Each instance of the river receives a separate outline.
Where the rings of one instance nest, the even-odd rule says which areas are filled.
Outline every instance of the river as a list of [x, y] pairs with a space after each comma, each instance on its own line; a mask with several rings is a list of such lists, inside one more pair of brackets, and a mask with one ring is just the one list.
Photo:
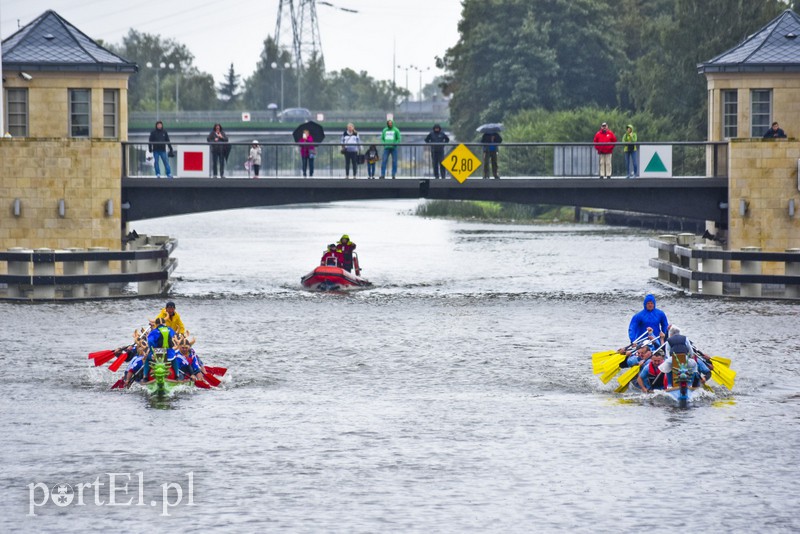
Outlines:
[[[86, 353], [120, 346], [164, 305], [165, 298], [55, 304], [0, 304], [1, 465], [0, 532], [166, 531], [291, 532], [626, 532], [650, 528], [710, 532], [797, 532], [800, 452], [799, 305], [771, 301], [707, 300], [684, 297], [654, 283], [646, 231], [559, 223], [522, 225], [423, 219], [412, 215], [415, 201], [369, 201], [219, 212], [136, 222], [136, 232], [177, 236], [179, 262], [171, 295], [206, 364], [229, 367], [220, 389], [182, 391], [165, 400], [151, 400], [139, 389], [108, 391], [116, 375], [91, 365]], [[656, 295], [660, 309], [705, 351], [731, 358], [738, 374], [733, 393], [719, 392], [682, 411], [657, 398], [616, 395], [591, 374], [591, 353], [622, 345], [630, 318], [649, 291]], [[325, 247], [344, 232], [357, 243], [364, 274], [376, 287], [348, 294], [317, 294], [301, 290], [298, 279], [317, 263]], [[60, 493], [45, 489], [69, 484], [70, 504], [54, 503]]]

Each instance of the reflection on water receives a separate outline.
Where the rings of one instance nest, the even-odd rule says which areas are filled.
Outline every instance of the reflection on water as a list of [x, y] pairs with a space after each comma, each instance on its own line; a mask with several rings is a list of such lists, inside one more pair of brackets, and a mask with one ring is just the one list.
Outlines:
[[[749, 531], [754, 523], [789, 532], [800, 528], [793, 506], [800, 489], [792, 468], [800, 462], [797, 341], [786, 337], [798, 324], [797, 304], [688, 299], [653, 284], [645, 232], [574, 225], [508, 225], [422, 219], [408, 215], [415, 201], [384, 201], [232, 211], [136, 222], [138, 233], [170, 233], [179, 239], [177, 276], [172, 296], [206, 364], [229, 367], [222, 388], [185, 391], [161, 400], [137, 391], [108, 391], [117, 375], [90, 366], [86, 353], [121, 344], [164, 305], [164, 299], [31, 305], [0, 304], [0, 376], [3, 386], [0, 489], [16, 498], [0, 500], [0, 529], [22, 531], [144, 530], [196, 529], [376, 532], [629, 531], [642, 526], [642, 505], [654, 496], [684, 495], [689, 476], [693, 504], [679, 518], [684, 530]], [[617, 396], [591, 374], [591, 353], [620, 345], [646, 292], [654, 292], [662, 310], [704, 350], [732, 358], [737, 379], [733, 394], [720, 392], [683, 410], [641, 395]], [[94, 480], [101, 473], [141, 470], [162, 481], [194, 471], [196, 507], [177, 507], [169, 518], [147, 507], [44, 508], [36, 518], [27, 518], [27, 483]], [[346, 232], [353, 238], [373, 289], [342, 295], [302, 291], [298, 279], [317, 263], [326, 245]], [[687, 456], [680, 476], [672, 476], [679, 455]]]

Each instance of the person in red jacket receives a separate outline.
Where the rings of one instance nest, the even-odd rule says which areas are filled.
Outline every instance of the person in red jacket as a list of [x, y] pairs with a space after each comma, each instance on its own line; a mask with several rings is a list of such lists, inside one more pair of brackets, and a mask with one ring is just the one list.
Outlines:
[[325, 265], [331, 266], [342, 267], [343, 263], [343, 256], [341, 252], [337, 250], [336, 244], [329, 244], [326, 250], [321, 259], [320, 265], [327, 266]]
[[599, 131], [595, 134], [594, 139], [595, 147], [599, 155], [599, 169], [600, 179], [610, 179], [612, 172], [612, 153], [614, 148], [613, 144], [606, 143], [616, 143], [617, 139], [614, 133], [608, 127], [607, 123], [603, 122]]

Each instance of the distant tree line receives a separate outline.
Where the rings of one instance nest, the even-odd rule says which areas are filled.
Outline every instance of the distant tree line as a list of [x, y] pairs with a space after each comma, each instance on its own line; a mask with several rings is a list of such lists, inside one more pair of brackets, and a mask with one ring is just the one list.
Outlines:
[[[507, 122], [507, 140], [550, 141], [589, 139], [604, 117], [618, 118], [617, 129], [634, 120], [651, 135], [674, 140], [703, 140], [707, 132], [706, 78], [697, 72], [697, 66], [734, 46], [795, 3], [780, 0], [465, 0], [459, 25], [460, 39], [437, 63], [445, 72], [442, 87], [443, 93], [452, 95], [450, 106], [451, 127], [459, 139], [475, 139], [475, 127], [486, 122]], [[556, 129], [545, 130], [529, 125], [533, 118]]]
[[[299, 84], [301, 105], [312, 110], [391, 110], [395, 104], [409, 97], [410, 92], [387, 81], [374, 79], [365, 72], [348, 69], [327, 73], [320, 58], [311, 56], [299, 79], [295, 67], [284, 68], [285, 64], [293, 64], [290, 52], [279, 47], [271, 36], [266, 38], [256, 69], [250, 76], [243, 77], [232, 62], [217, 85], [212, 75], [198, 70], [194, 65], [194, 56], [185, 46], [173, 40], [131, 29], [119, 45], [106, 44], [112, 51], [139, 65], [139, 72], [130, 78], [128, 98], [130, 111], [152, 111], [156, 109], [156, 89], [160, 86], [160, 110], [175, 110], [178, 105], [181, 110], [266, 110], [270, 103], [281, 104], [281, 77], [283, 73], [283, 91], [285, 108], [297, 106]], [[437, 89], [435, 84], [422, 91], [429, 94]], [[162, 62], [167, 66], [160, 68]], [[153, 66], [147, 67], [149, 61]]]

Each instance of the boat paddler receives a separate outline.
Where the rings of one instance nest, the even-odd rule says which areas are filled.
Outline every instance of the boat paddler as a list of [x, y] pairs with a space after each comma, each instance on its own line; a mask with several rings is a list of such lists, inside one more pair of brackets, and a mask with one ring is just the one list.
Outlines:
[[659, 343], [662, 343], [666, 339], [669, 327], [669, 323], [665, 314], [662, 310], [656, 308], [656, 300], [653, 294], [649, 294], [644, 298], [643, 305], [643, 310], [635, 314], [632, 318], [629, 325], [629, 338], [631, 342], [641, 337], [650, 327], [652, 330], [652, 334], [660, 339]]
[[155, 327], [148, 333], [147, 341], [149, 348], [148, 355], [145, 359], [144, 366], [144, 377], [146, 381], [149, 375], [149, 364], [152, 359], [153, 349], [166, 349], [166, 358], [172, 365], [176, 378], [179, 374], [180, 370], [180, 360], [176, 359], [175, 346], [175, 332], [165, 324], [165, 319], [161, 317], [157, 317], [154, 322]]
[[[169, 301], [159, 313], [155, 319], [163, 318], [167, 327], [171, 328], [176, 334], [185, 334], [185, 328], [180, 316], [175, 309], [175, 304], [173, 301]], [[151, 327], [155, 327], [155, 321], [150, 321]]]

